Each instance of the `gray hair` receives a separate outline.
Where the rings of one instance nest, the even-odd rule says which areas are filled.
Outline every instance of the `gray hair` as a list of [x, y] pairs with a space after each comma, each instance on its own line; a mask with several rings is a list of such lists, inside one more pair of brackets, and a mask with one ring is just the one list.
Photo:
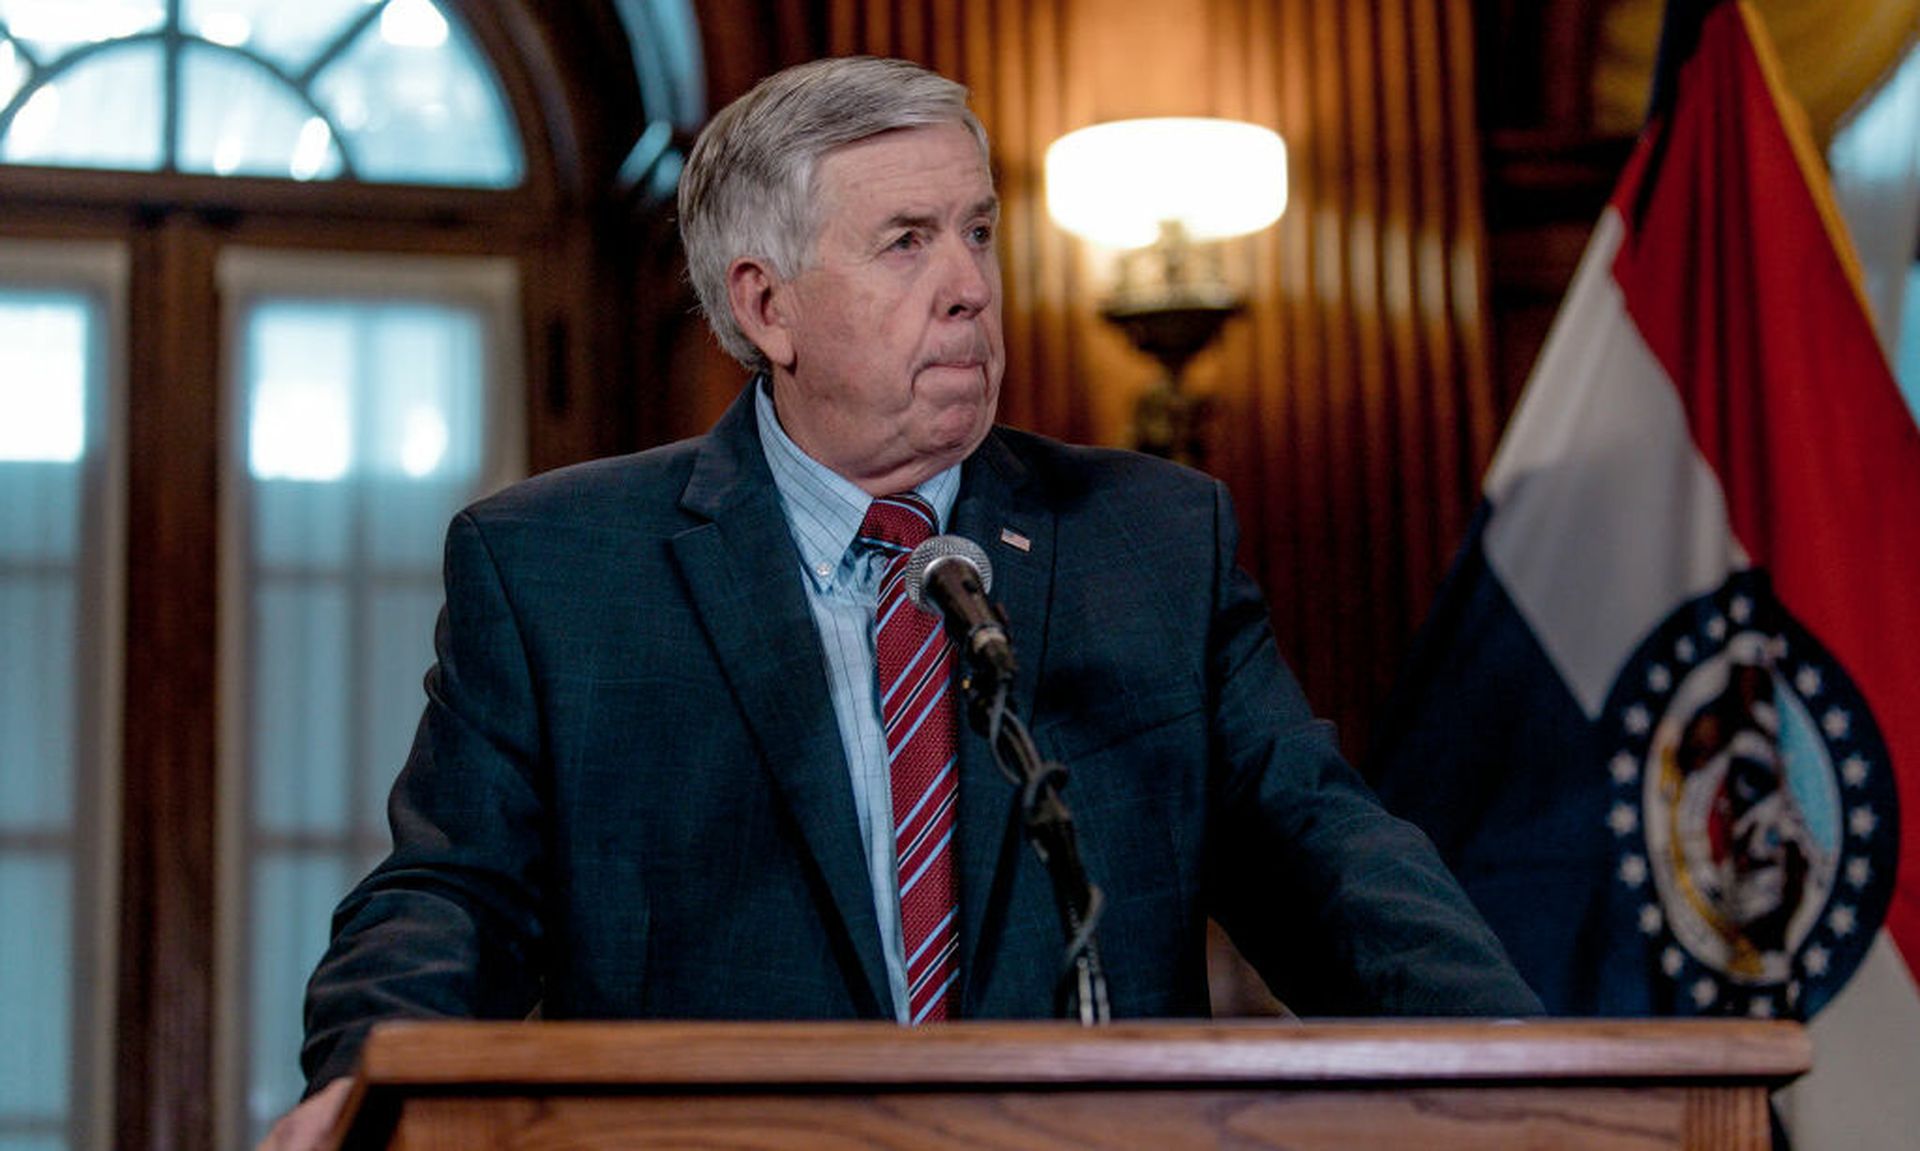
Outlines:
[[728, 292], [728, 267], [743, 256], [765, 260], [779, 277], [790, 278], [804, 270], [813, 253], [817, 227], [813, 184], [818, 162], [830, 150], [892, 130], [954, 122], [965, 125], [978, 141], [984, 158], [989, 156], [985, 130], [967, 106], [967, 88], [910, 62], [863, 56], [816, 60], [775, 73], [720, 111], [699, 135], [681, 176], [678, 191], [679, 226], [691, 281], [712, 330], [724, 350], [751, 369], [766, 368], [765, 357], [735, 323]]

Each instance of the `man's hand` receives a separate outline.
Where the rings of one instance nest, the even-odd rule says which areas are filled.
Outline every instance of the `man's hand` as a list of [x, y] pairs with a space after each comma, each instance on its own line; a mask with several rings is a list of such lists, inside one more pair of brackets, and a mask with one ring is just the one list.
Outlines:
[[340, 1115], [352, 1084], [351, 1078], [343, 1077], [331, 1082], [278, 1120], [256, 1151], [319, 1151]]

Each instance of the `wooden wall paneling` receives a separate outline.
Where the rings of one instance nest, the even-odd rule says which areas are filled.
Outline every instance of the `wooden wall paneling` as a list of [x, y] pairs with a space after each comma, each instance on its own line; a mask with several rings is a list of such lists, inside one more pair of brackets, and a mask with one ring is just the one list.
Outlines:
[[[1215, 110], [1277, 125], [1289, 142], [1293, 189], [1288, 214], [1273, 231], [1250, 242], [1241, 258], [1253, 272], [1247, 317], [1229, 329], [1218, 357], [1196, 363], [1195, 379], [1211, 382], [1221, 406], [1213, 469], [1235, 489], [1247, 532], [1245, 560], [1270, 590], [1277, 634], [1318, 706], [1341, 724], [1349, 751], [1364, 751], [1365, 728], [1386, 693], [1458, 537], [1493, 422], [1479, 326], [1484, 305], [1475, 156], [1471, 98], [1459, 86], [1471, 63], [1461, 57], [1461, 15], [1429, 0], [1380, 5], [1222, 2], [1211, 9], [1221, 67]], [[1259, 101], [1234, 88], [1264, 88]]]
[[197, 224], [174, 217], [144, 227], [135, 235], [129, 301], [127, 613], [124, 668], [123, 779], [115, 1122], [116, 1147], [187, 1151], [213, 1146], [211, 1054], [214, 952], [217, 538], [216, 525], [221, 411], [218, 370], [203, 334], [219, 327], [213, 284], [214, 240]]
[[901, 0], [897, 7], [893, 42], [896, 48], [896, 55], [933, 66], [931, 46], [928, 38], [931, 4], [912, 0]]
[[[932, 67], [943, 75], [952, 76], [964, 75], [964, 26], [961, 10], [961, 0], [933, 0], [928, 61]], [[969, 9], [978, 5], [968, 4]]]
[[[1454, 257], [1460, 208], [1457, 202], [1448, 137], [1453, 122], [1446, 108], [1458, 95], [1452, 87], [1455, 77], [1447, 65], [1440, 23], [1446, 19], [1445, 6], [1416, 1], [1410, 5], [1410, 60], [1414, 81], [1412, 148], [1417, 165], [1418, 211], [1414, 249], [1418, 266], [1421, 363], [1420, 387], [1414, 405], [1427, 425], [1410, 436], [1407, 475], [1413, 486], [1401, 547], [1409, 580], [1400, 592], [1402, 638], [1416, 628], [1443, 573], [1441, 553], [1456, 546], [1454, 523], [1462, 519], [1452, 507], [1462, 496], [1456, 485], [1464, 399], [1474, 382], [1463, 379], [1459, 350], [1464, 339], [1453, 303], [1458, 293], [1475, 289], [1456, 282]], [[1396, 673], [1398, 660], [1380, 670], [1389, 675]], [[1380, 690], [1391, 690], [1390, 679]]]
[[[1240, 517], [1254, 523], [1275, 523], [1282, 483], [1282, 455], [1291, 439], [1286, 396], [1291, 386], [1287, 371], [1278, 243], [1285, 223], [1237, 244], [1237, 267], [1250, 287], [1237, 364], [1227, 369], [1246, 378], [1235, 417], [1220, 421], [1221, 466], [1247, 480], [1234, 494]], [[1257, 47], [1277, 42], [1276, 14], [1272, 3], [1238, 4], [1240, 20], [1222, 51], [1223, 57], [1239, 57], [1241, 116], [1258, 123], [1281, 127], [1281, 97], [1275, 53]], [[1291, 531], [1279, 529], [1268, 532], [1260, 568], [1264, 569], [1276, 625], [1293, 610], [1274, 594], [1275, 573], [1293, 569], [1299, 554]], [[1298, 140], [1286, 140], [1291, 160], [1298, 148]]]
[[1078, 253], [1071, 239], [1053, 224], [1045, 208], [1044, 157], [1047, 146], [1073, 126], [1066, 116], [1069, 78], [1080, 73], [1070, 62], [1074, 31], [1069, 3], [1033, 4], [1022, 39], [1027, 42], [1026, 80], [1031, 92], [1027, 144], [1008, 172], [1019, 196], [1035, 272], [1022, 305], [1034, 314], [1036, 331], [1021, 378], [1036, 416], [1036, 426], [1068, 440], [1084, 441], [1095, 437], [1088, 416], [1089, 379], [1076, 369], [1086, 327], [1092, 322], [1086, 313], [1087, 299], [1077, 292], [1072, 264]]
[[[1236, 490], [1236, 510], [1242, 518], [1264, 516], [1257, 502], [1262, 485], [1255, 473], [1261, 470], [1257, 415], [1259, 398], [1267, 391], [1268, 364], [1254, 351], [1260, 326], [1255, 311], [1259, 300], [1272, 294], [1271, 279], [1263, 279], [1257, 267], [1258, 239], [1248, 238], [1221, 246], [1222, 274], [1243, 293], [1245, 312], [1224, 327], [1216, 347], [1196, 358], [1188, 373], [1197, 385], [1204, 385], [1213, 412], [1207, 464], [1216, 474], [1243, 477]], [[1264, 53], [1251, 48], [1250, 29], [1258, 6], [1231, 0], [1209, 0], [1205, 19], [1210, 32], [1206, 39], [1208, 87], [1201, 109], [1216, 115], [1277, 126], [1270, 115], [1264, 120], [1252, 107], [1255, 97], [1251, 75]]]
[[821, 54], [840, 54], [830, 29], [836, 13], [856, 0], [690, 0], [699, 30], [709, 113], [715, 111], [745, 92], [762, 77], [783, 66]]
[[615, 398], [595, 387], [596, 361], [589, 302], [582, 299], [582, 288], [593, 284], [594, 248], [581, 236], [582, 225], [575, 223], [561, 229], [550, 241], [527, 253], [521, 260], [525, 395], [523, 399], [529, 471], [535, 473], [611, 451], [614, 445], [600, 443], [594, 431], [631, 425], [611, 418], [620, 406]]
[[1473, 85], [1481, 112], [1480, 123], [1489, 128], [1551, 129], [1572, 134], [1589, 129], [1594, 114], [1593, 63], [1599, 35], [1601, 10], [1612, 0], [1473, 0], [1467, 6], [1474, 16], [1476, 55], [1485, 65], [1476, 72]]
[[1456, 479], [1458, 499], [1441, 505], [1454, 516], [1441, 521], [1435, 542], [1442, 551], [1436, 555], [1448, 563], [1465, 536], [1486, 468], [1491, 464], [1507, 411], [1501, 403], [1491, 355], [1491, 281], [1488, 238], [1483, 203], [1483, 178], [1472, 81], [1478, 70], [1472, 13], [1465, 5], [1445, 4], [1439, 10], [1444, 22], [1441, 57], [1447, 69], [1449, 170], [1452, 178], [1451, 203], [1458, 216], [1452, 237], [1453, 329], [1460, 339], [1467, 425], [1463, 474]]
[[898, 56], [901, 52], [894, 39], [893, 4], [888, 0], [869, 0], [861, 5], [862, 19], [862, 40], [860, 50], [871, 54]]
[[[1033, 392], [1029, 384], [1034, 345], [1038, 338], [1032, 312], [1022, 305], [1036, 293], [1038, 253], [1033, 242], [1037, 223], [1031, 198], [1022, 194], [1021, 160], [1033, 150], [1031, 122], [1032, 89], [1025, 82], [1027, 67], [1023, 35], [1028, 6], [1020, 0], [995, 0], [992, 4], [991, 54], [987, 71], [980, 79], [964, 78], [992, 93], [983, 120], [995, 145], [997, 174], [1002, 202], [1000, 226], [1004, 298], [1003, 323], [1008, 361], [1001, 402], [1002, 419], [1028, 428], [1041, 426]], [[1039, 7], [1051, 8], [1051, 0], [1043, 0]]]
[[1349, 4], [1316, 3], [1310, 18], [1311, 58], [1295, 60], [1312, 78], [1311, 118], [1305, 126], [1312, 176], [1303, 205], [1310, 212], [1315, 318], [1312, 334], [1320, 343], [1324, 370], [1308, 399], [1314, 410], [1308, 435], [1313, 491], [1301, 493], [1320, 509], [1316, 524], [1322, 561], [1304, 591], [1318, 600], [1303, 647], [1309, 690], [1319, 707], [1338, 722], [1347, 741], [1354, 737], [1354, 667], [1368, 656], [1360, 647], [1353, 623], [1366, 608], [1363, 577], [1352, 542], [1359, 511], [1351, 484], [1363, 463], [1348, 415], [1354, 407], [1355, 371], [1346, 241], [1351, 221], [1347, 199], [1349, 122], [1339, 61], [1343, 58], [1341, 31]]
[[1485, 173], [1482, 193], [1466, 202], [1484, 213], [1488, 374], [1492, 377], [1489, 418], [1495, 434], [1516, 403], [1589, 234], [1630, 149], [1632, 138], [1600, 128], [1594, 92], [1603, 17], [1612, 0], [1553, 0], [1537, 5], [1505, 0], [1473, 0], [1473, 67], [1480, 99], [1475, 119], [1484, 146], [1478, 158]]
[[[1428, 96], [1414, 75], [1410, 4], [1405, 0], [1394, 0], [1380, 26], [1381, 79], [1383, 108], [1384, 188], [1382, 276], [1388, 351], [1391, 362], [1394, 416], [1389, 451], [1399, 462], [1390, 531], [1396, 533], [1396, 577], [1392, 591], [1398, 613], [1389, 651], [1405, 633], [1413, 609], [1403, 602], [1404, 587], [1423, 578], [1418, 564], [1408, 558], [1428, 551], [1431, 530], [1421, 497], [1431, 486], [1423, 481], [1429, 470], [1428, 438], [1442, 430], [1447, 419], [1424, 386], [1418, 312], [1422, 292], [1417, 273], [1416, 235], [1423, 196], [1417, 153], [1416, 104]], [[1397, 660], [1382, 657], [1373, 668], [1375, 699], [1389, 689]]]
[[865, 30], [863, 18], [864, 0], [827, 0], [827, 33], [826, 54], [838, 56], [856, 54], [862, 50]]
[[[1317, 522], [1325, 510], [1312, 482], [1316, 436], [1312, 401], [1323, 373], [1321, 345], [1315, 337], [1314, 255], [1310, 240], [1314, 210], [1310, 137], [1303, 132], [1312, 111], [1311, 73], [1278, 51], [1273, 55], [1279, 75], [1280, 125], [1290, 144], [1290, 206], [1267, 242], [1279, 252], [1281, 276], [1276, 282], [1285, 330], [1280, 341], [1288, 353], [1280, 366], [1283, 373], [1279, 408], [1284, 420], [1265, 449], [1283, 459], [1283, 486], [1276, 488], [1262, 518], [1243, 525], [1251, 546], [1243, 546], [1275, 607], [1275, 626], [1280, 647], [1305, 683], [1316, 678], [1303, 661], [1313, 651], [1309, 629], [1320, 614], [1310, 595], [1314, 566], [1324, 553]], [[1278, 45], [1307, 44], [1309, 0], [1269, 0], [1268, 7], [1277, 9]]]
[[[1354, 522], [1361, 535], [1354, 543], [1367, 597], [1354, 623], [1362, 658], [1344, 660], [1351, 674], [1350, 685], [1363, 710], [1385, 695], [1393, 670], [1393, 653], [1407, 626], [1399, 588], [1407, 548], [1397, 534], [1406, 522], [1403, 483], [1419, 445], [1404, 441], [1394, 414], [1404, 401], [1392, 391], [1384, 261], [1394, 234], [1385, 216], [1385, 184], [1401, 155], [1387, 146], [1388, 127], [1399, 111], [1387, 102], [1385, 72], [1412, 70], [1384, 51], [1387, 25], [1398, 23], [1407, 15], [1403, 9], [1389, 3], [1378, 10], [1355, 6], [1346, 27], [1346, 77], [1351, 120], [1348, 216], [1352, 219], [1350, 291], [1357, 347], [1360, 507]], [[1362, 738], [1368, 717], [1363, 711], [1353, 722], [1358, 728], [1349, 742]]]

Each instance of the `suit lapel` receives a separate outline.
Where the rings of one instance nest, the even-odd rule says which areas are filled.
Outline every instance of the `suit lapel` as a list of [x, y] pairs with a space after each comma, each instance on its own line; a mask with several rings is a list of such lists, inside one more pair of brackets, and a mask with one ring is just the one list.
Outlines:
[[707, 521], [674, 537], [671, 547], [692, 601], [772, 775], [793, 812], [866, 980], [856, 999], [875, 1016], [891, 1016], [891, 1000], [865, 857], [856, 830], [858, 823], [845, 757], [826, 683], [816, 626], [795, 569], [798, 560], [773, 481], [760, 449], [750, 388], [730, 408], [702, 447], [682, 499], [683, 508]]
[[[979, 543], [988, 553], [993, 570], [990, 597], [1004, 606], [1019, 668], [1011, 698], [1014, 712], [1029, 722], [1046, 652], [1047, 608], [1054, 568], [1054, 515], [1026, 492], [1027, 469], [994, 432], [965, 464], [960, 494], [949, 520], [951, 531]], [[970, 1011], [987, 980], [994, 941], [1007, 916], [1015, 857], [1024, 846], [1014, 817], [1015, 787], [999, 771], [987, 742], [971, 730], [963, 716], [960, 742], [959, 855], [961, 906], [961, 1010]]]

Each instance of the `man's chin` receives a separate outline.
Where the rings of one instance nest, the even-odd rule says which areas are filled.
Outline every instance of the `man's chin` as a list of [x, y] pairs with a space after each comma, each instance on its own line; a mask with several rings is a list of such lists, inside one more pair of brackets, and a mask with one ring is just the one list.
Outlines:
[[969, 452], [983, 439], [993, 420], [994, 408], [981, 396], [977, 394], [966, 401], [942, 406], [926, 426], [927, 434], [921, 442], [947, 452], [956, 451], [963, 455]]
[[916, 373], [915, 394], [921, 401], [943, 406], [958, 403], [979, 403], [988, 392], [988, 370], [985, 364], [929, 364]]

